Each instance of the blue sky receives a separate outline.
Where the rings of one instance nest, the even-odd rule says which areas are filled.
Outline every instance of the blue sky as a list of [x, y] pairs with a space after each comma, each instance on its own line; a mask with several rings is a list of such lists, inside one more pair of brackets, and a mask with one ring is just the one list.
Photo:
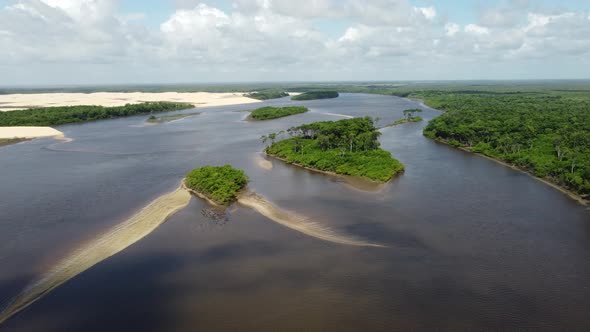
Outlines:
[[14, 0], [0, 0], [0, 77], [15, 84], [141, 83], [241, 81], [374, 80], [497, 79], [590, 78], [590, 0], [455, 0], [451, 1], [417, 0], [316, 0], [312, 1], [272, 0]]

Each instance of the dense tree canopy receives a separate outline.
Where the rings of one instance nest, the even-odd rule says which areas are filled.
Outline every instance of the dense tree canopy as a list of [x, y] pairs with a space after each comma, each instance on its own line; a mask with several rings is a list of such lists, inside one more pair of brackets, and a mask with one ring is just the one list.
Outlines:
[[[266, 153], [300, 165], [325, 171], [330, 171], [340, 174], [366, 177], [373, 180], [385, 182], [389, 180], [396, 174], [403, 170], [403, 165], [393, 158], [390, 153], [379, 148], [380, 145], [378, 139], [381, 133], [377, 131], [371, 118], [365, 117], [335, 121], [318, 122], [291, 128], [287, 131], [293, 138], [275, 142], [266, 149]], [[262, 141], [267, 141], [265, 136]]]
[[233, 168], [228, 164], [223, 166], [206, 166], [195, 169], [188, 173], [185, 179], [185, 185], [189, 188], [205, 195], [215, 201], [222, 204], [226, 204], [235, 200], [238, 192], [246, 186], [249, 181], [248, 177], [244, 171]]
[[51, 126], [71, 123], [75, 123], [136, 115], [180, 110], [194, 108], [194, 105], [186, 103], [166, 102], [148, 102], [137, 104], [129, 104], [122, 106], [113, 107], [93, 106], [74, 106], [54, 107], [36, 108], [4, 112], [0, 112], [0, 126]]
[[286, 116], [308, 112], [309, 110], [308, 108], [301, 106], [276, 107], [267, 106], [269, 107], [265, 107], [259, 108], [251, 112], [249, 118], [253, 120], [266, 120], [284, 117]]
[[299, 95], [294, 96], [290, 99], [295, 100], [307, 100], [324, 99], [337, 98], [340, 94], [336, 91], [309, 91], [311, 92], [306, 92]]
[[259, 100], [263, 100], [276, 99], [285, 97], [289, 96], [289, 93], [283, 91], [277, 90], [268, 90], [264, 91], [252, 92], [245, 95], [247, 97]]
[[461, 147], [512, 163], [525, 169], [537, 176], [551, 180], [583, 195], [590, 195], [590, 95], [560, 92], [500, 93], [458, 93], [433, 91], [422, 94], [429, 105], [447, 112], [432, 120], [424, 130], [426, 136], [446, 141], [453, 145]]

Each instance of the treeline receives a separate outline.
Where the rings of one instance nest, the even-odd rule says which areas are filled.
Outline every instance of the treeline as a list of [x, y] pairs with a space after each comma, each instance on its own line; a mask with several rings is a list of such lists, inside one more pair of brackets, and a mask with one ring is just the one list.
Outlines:
[[259, 100], [265, 100], [276, 99], [285, 97], [289, 96], [289, 93], [283, 91], [269, 90], [271, 91], [266, 91], [252, 92], [245, 95], [247, 97]]
[[311, 92], [306, 92], [299, 95], [294, 96], [290, 99], [299, 101], [304, 100], [326, 99], [327, 99], [339, 97], [339, 93], [336, 91], [309, 91]]
[[71, 106], [55, 107], [33, 108], [29, 109], [4, 112], [0, 112], [0, 126], [52, 126], [64, 124], [76, 123], [137, 115], [180, 110], [194, 108], [194, 105], [186, 103], [166, 102], [147, 102], [138, 104], [127, 104], [123, 106], [110, 107], [96, 106]]
[[429, 137], [445, 141], [455, 146], [461, 147], [512, 163], [539, 177], [548, 179], [582, 195], [588, 196], [590, 192], [590, 95], [566, 92], [501, 93], [491, 94], [487, 93], [475, 94], [432, 91], [421, 94], [429, 106], [446, 111], [446, 113], [434, 119], [425, 127], [424, 134]]
[[306, 107], [300, 106], [275, 107], [274, 107], [269, 106], [267, 107], [258, 108], [250, 113], [249, 118], [253, 120], [266, 120], [278, 118], [307, 112], [310, 110]]
[[324, 171], [334, 172], [340, 174], [366, 177], [373, 180], [385, 182], [389, 180], [396, 174], [402, 171], [404, 167], [401, 163], [392, 157], [390, 153], [379, 148], [380, 144], [378, 138], [381, 133], [376, 130], [373, 120], [369, 117], [348, 119], [334, 122], [330, 121], [313, 123], [291, 128], [286, 132], [291, 138], [275, 142], [275, 138], [280, 138], [283, 132], [270, 134], [261, 138], [265, 143], [270, 137], [272, 144], [265, 150], [268, 154], [284, 159], [288, 162]]

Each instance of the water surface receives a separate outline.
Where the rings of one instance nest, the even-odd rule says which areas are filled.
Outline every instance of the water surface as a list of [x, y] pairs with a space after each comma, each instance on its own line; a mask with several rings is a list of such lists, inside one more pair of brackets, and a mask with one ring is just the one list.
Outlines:
[[[382, 129], [381, 145], [407, 166], [405, 173], [376, 194], [355, 190], [339, 179], [272, 161], [272, 170], [260, 167], [261, 135], [309, 122], [367, 115], [380, 118], [383, 125], [403, 117], [402, 110], [418, 106], [415, 102], [393, 97], [343, 93], [338, 99], [303, 102], [312, 112], [260, 123], [243, 121], [252, 105], [202, 108], [203, 114], [155, 126], [144, 126], [145, 116], [58, 127], [74, 141], [66, 143], [43, 139], [0, 148], [0, 267], [0, 302], [19, 293], [29, 282], [50, 269], [60, 258], [126, 219], [159, 195], [174, 189], [187, 171], [198, 166], [229, 164], [245, 170], [251, 178], [250, 189], [266, 197], [279, 207], [294, 211], [338, 232], [388, 246], [383, 248], [349, 246], [325, 242], [282, 226], [245, 207], [232, 206], [227, 222], [208, 219], [201, 211], [208, 206], [198, 198], [143, 240], [72, 279], [1, 326], [1, 331], [128, 330], [156, 331], [221, 330], [487, 330], [516, 328], [590, 330], [590, 211], [554, 189], [530, 177], [496, 163], [428, 140], [420, 134], [426, 121]], [[427, 121], [440, 113], [425, 108], [422, 115]], [[269, 105], [291, 104], [287, 99], [265, 102]]]

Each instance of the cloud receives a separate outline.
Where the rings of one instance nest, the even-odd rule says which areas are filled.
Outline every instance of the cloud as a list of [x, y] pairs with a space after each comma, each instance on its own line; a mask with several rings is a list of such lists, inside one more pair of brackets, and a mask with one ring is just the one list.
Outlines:
[[[384, 76], [403, 73], [409, 78], [423, 70], [427, 73], [446, 73], [447, 69], [471, 63], [496, 65], [508, 72], [525, 61], [546, 61], [556, 71], [565, 58], [580, 64], [588, 64], [586, 57], [590, 51], [590, 15], [586, 12], [534, 6], [526, 0], [512, 1], [477, 9], [477, 20], [461, 25], [451, 21], [435, 7], [418, 7], [406, 0], [312, 0], [301, 3], [284, 0], [234, 0], [230, 9], [217, 8], [206, 1], [188, 0], [174, 0], [175, 9], [158, 27], [147, 26], [143, 13], [122, 13], [118, 0], [19, 0], [0, 9], [0, 68], [16, 80], [30, 68], [46, 68], [47, 72], [74, 65], [87, 69], [90, 77], [103, 77], [105, 68], [130, 81], [139, 77], [155, 81], [180, 74], [192, 77], [205, 71], [209, 74], [201, 80], [218, 78], [248, 80], [259, 78], [291, 79], [355, 77], [375, 72], [375, 79], [397, 78]], [[332, 30], [344, 26], [339, 33]]]

